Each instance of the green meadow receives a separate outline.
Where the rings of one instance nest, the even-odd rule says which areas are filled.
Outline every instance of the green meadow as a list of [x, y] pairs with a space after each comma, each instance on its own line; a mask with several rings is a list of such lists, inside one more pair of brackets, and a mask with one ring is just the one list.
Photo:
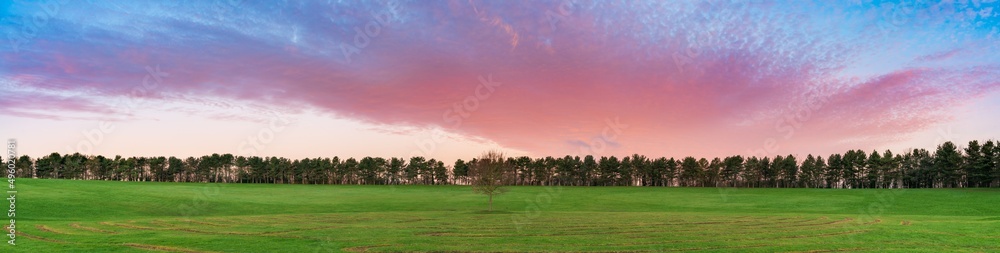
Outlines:
[[370, 186], [172, 183], [18, 179], [16, 205], [16, 245], [4, 244], [2, 252], [567, 252], [837, 252], [841, 251], [882, 252], [1000, 252], [1000, 189], [908, 189], [904, 190], [693, 188], [630, 187], [509, 187], [509, 192], [495, 199], [494, 212], [487, 212], [487, 197], [473, 193], [469, 186]]

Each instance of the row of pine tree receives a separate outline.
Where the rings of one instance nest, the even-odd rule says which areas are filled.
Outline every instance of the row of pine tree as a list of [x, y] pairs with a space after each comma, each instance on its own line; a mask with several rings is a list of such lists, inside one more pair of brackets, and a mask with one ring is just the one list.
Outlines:
[[[514, 185], [615, 186], [746, 187], [795, 188], [921, 188], [1000, 187], [1000, 143], [990, 140], [985, 142], [971, 141], [963, 150], [950, 141], [939, 145], [936, 150], [915, 149], [904, 153], [853, 150], [825, 157], [809, 155], [805, 156], [744, 157], [739, 155], [713, 159], [686, 157], [678, 159], [665, 157], [649, 158], [638, 154], [625, 157], [568, 156], [557, 158], [510, 157], [505, 161], [515, 175]], [[236, 156], [229, 154], [215, 154], [198, 157], [112, 157], [54, 153], [37, 159], [22, 155], [13, 161], [18, 177], [92, 180], [304, 184], [421, 184], [467, 184], [469, 168], [476, 160], [458, 160], [449, 166], [439, 160], [414, 157], [408, 159], [371, 157], [342, 159], [338, 157], [292, 160], [280, 157]]]

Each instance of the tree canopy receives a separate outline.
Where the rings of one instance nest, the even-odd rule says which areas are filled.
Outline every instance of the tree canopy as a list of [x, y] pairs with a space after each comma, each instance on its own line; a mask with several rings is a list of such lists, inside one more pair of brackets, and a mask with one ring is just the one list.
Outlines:
[[514, 172], [511, 165], [507, 163], [503, 153], [496, 151], [488, 151], [479, 157], [469, 168], [469, 181], [474, 192], [489, 196], [489, 211], [492, 211], [492, 205], [494, 196], [504, 193], [506, 190], [505, 186], [510, 185], [513, 180]]
[[279, 157], [239, 156], [228, 154], [214, 154], [197, 157], [132, 157], [53, 153], [35, 158], [23, 155], [14, 160], [16, 177], [95, 180], [187, 182], [310, 184], [362, 184], [385, 185], [414, 184], [428, 185], [449, 184], [476, 184], [476, 169], [487, 163], [509, 169], [505, 183], [514, 185], [734, 187], [876, 188], [1000, 187], [1000, 143], [993, 140], [969, 142], [964, 148], [947, 141], [934, 150], [912, 149], [904, 152], [849, 150], [844, 153], [820, 155], [733, 156], [713, 158], [699, 158], [688, 156], [678, 159], [671, 157], [649, 157], [637, 154], [619, 158], [614, 156], [512, 157], [479, 157], [467, 160], [458, 160], [448, 165], [443, 161], [421, 157], [399, 158], [364, 157], [360, 158], [325, 157], [294, 159]]

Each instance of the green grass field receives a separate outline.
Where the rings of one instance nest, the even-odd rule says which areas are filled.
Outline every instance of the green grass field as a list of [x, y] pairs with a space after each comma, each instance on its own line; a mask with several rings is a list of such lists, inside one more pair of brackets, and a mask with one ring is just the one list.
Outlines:
[[922, 189], [898, 190], [669, 188], [631, 187], [511, 187], [510, 192], [496, 199], [494, 212], [486, 213], [486, 197], [473, 194], [468, 186], [355, 186], [212, 184], [49, 180], [18, 179], [16, 246], [2, 245], [3, 252], [391, 252], [406, 251], [439, 252], [524, 252], [577, 251], [602, 252], [743, 251], [766, 252], [782, 251], [803, 252], [858, 251], [889, 252], [1000, 252], [1000, 189]]

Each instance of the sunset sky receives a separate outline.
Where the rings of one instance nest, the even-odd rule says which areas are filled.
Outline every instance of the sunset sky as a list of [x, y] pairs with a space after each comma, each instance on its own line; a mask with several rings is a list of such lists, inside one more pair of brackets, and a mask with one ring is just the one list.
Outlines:
[[502, 149], [510, 155], [546, 156], [643, 154], [652, 157], [831, 154], [853, 149], [905, 151], [909, 147], [930, 148], [948, 139], [957, 143], [998, 138], [1000, 122], [1000, 0], [949, 1], [902, 4], [885, 1], [533, 1], [72, 1], [3, 1], [0, 6], [0, 137], [18, 139], [20, 153], [38, 157], [52, 152], [134, 156], [199, 156], [214, 153], [290, 157], [407, 157], [417, 155], [447, 160], [471, 158], [489, 149]]

